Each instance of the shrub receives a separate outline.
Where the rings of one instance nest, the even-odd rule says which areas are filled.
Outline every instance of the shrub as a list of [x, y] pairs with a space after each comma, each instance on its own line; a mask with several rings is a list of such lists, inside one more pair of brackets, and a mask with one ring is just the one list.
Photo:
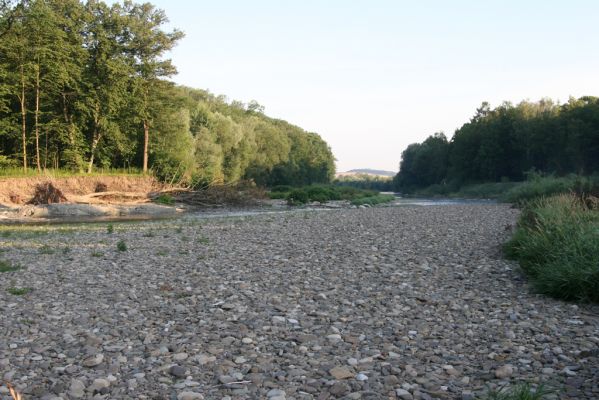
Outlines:
[[380, 194], [380, 195], [365, 197], [355, 199], [350, 202], [354, 205], [368, 205], [373, 206], [378, 204], [387, 203], [395, 200], [395, 196], [391, 195], [384, 195]]
[[301, 189], [294, 189], [288, 193], [286, 197], [288, 203], [292, 205], [303, 204], [307, 203], [310, 200], [308, 194], [305, 190]]
[[535, 200], [527, 204], [523, 211], [518, 224], [518, 228], [512, 239], [505, 244], [504, 250], [507, 257], [519, 261], [524, 272], [530, 277], [532, 285], [538, 292], [566, 300], [589, 301], [599, 302], [599, 211], [590, 207], [573, 193]]

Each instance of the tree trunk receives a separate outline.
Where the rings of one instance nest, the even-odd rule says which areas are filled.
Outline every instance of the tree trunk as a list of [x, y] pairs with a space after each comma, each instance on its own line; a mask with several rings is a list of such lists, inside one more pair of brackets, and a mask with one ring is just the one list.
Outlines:
[[35, 125], [35, 137], [36, 159], [36, 163], [38, 172], [41, 172], [40, 152], [39, 139], [40, 136], [39, 131], [39, 114], [40, 92], [40, 70], [39, 65], [36, 65], [36, 106], [34, 115]]
[[149, 135], [149, 125], [146, 119], [143, 121], [144, 133], [144, 139], [143, 160], [143, 174], [147, 173], [148, 167], [148, 157]]
[[97, 127], [94, 131], [91, 148], [90, 160], [89, 158], [87, 173], [91, 175], [93, 168], [94, 157], [95, 151], [102, 135], [98, 134]]
[[27, 146], [26, 139], [26, 123], [25, 88], [25, 82], [24, 67], [22, 64], [20, 70], [21, 74], [21, 91], [20, 102], [22, 122], [22, 134], [23, 156], [23, 168], [26, 173], [27, 170], [27, 151], [26, 144]]

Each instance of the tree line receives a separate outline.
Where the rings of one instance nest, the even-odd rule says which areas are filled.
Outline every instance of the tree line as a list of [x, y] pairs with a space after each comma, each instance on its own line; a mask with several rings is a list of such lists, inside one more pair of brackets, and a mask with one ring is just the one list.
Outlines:
[[61, 168], [91, 172], [96, 168], [137, 168], [145, 172], [152, 171], [163, 179], [199, 182], [230, 182], [242, 179], [252, 179], [261, 184], [301, 184], [330, 181], [334, 173], [334, 158], [328, 145], [316, 133], [309, 133], [284, 121], [267, 117], [262, 106], [254, 101], [246, 104], [204, 91], [175, 85], [168, 79], [177, 73], [175, 66], [165, 56], [184, 36], [179, 30], [165, 31], [166, 14], [149, 3], [139, 4], [128, 1], [111, 5], [95, 0], [25, 0], [16, 2], [0, 0], [0, 168], [44, 169]]
[[494, 182], [505, 180], [522, 181], [530, 170], [547, 174], [565, 175], [570, 173], [590, 175], [599, 171], [599, 98], [586, 96], [578, 99], [570, 98], [568, 102], [561, 105], [545, 98], [537, 102], [524, 101], [516, 105], [506, 102], [493, 109], [485, 101], [469, 121], [456, 130], [450, 141], [443, 133], [435, 133], [422, 142], [409, 145], [402, 153], [399, 172], [394, 178], [394, 186], [397, 191], [407, 192], [433, 185], [447, 185], [456, 189], [465, 184], [471, 183]]

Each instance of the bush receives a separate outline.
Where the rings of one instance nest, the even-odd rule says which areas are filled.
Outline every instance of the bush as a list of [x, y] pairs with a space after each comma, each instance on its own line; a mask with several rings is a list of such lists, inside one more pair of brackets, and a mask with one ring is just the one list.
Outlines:
[[373, 206], [379, 204], [391, 202], [395, 199], [395, 195], [384, 195], [380, 194], [374, 196], [364, 197], [355, 199], [351, 201], [351, 204], [356, 205], [368, 205]]
[[524, 272], [530, 277], [532, 285], [538, 292], [565, 300], [588, 301], [599, 302], [599, 212], [596, 207], [596, 198], [594, 207], [573, 194], [568, 194], [530, 201], [523, 210], [515, 235], [505, 244], [504, 249], [507, 257], [519, 261]]
[[302, 204], [306, 204], [310, 200], [308, 194], [305, 190], [301, 189], [294, 189], [287, 194], [286, 198], [289, 204], [294, 205]]

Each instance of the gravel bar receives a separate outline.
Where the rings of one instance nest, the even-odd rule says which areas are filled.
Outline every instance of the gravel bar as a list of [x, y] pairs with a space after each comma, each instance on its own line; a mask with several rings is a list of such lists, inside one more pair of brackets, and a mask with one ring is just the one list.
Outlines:
[[[0, 259], [21, 269], [0, 273], [0, 375], [28, 399], [335, 399], [477, 399], [490, 388], [522, 382], [545, 383], [556, 391], [552, 398], [574, 399], [599, 398], [599, 314], [596, 307], [561, 302], [533, 294], [514, 263], [501, 258], [501, 245], [511, 234], [519, 212], [505, 205], [477, 204], [422, 207], [415, 206], [299, 212], [204, 220], [191, 218], [165, 221], [106, 224], [0, 229]], [[0, 398], [9, 399], [6, 386], [0, 387]]]

